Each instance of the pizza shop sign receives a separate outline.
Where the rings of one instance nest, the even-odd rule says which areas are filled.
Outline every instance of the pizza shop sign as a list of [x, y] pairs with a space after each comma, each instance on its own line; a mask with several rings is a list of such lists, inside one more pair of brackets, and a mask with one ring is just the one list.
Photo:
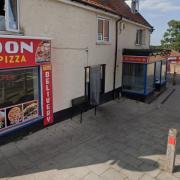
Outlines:
[[26, 42], [21, 42], [19, 43], [15, 41], [8, 41], [6, 42], [5, 43], [5, 44], [0, 42], [0, 53], [10, 54], [12, 55], [8, 55], [0, 56], [0, 62], [3, 62], [7, 64], [20, 63], [26, 63], [27, 61], [26, 57], [23, 55], [17, 55], [13, 56], [12, 54], [24, 54], [25, 50], [26, 51], [30, 53], [33, 53], [33, 42], [29, 43], [31, 44], [24, 43]]
[[33, 44], [32, 40], [30, 43], [23, 42], [19, 42], [19, 43], [15, 41], [9, 41], [2, 43], [1, 41], [0, 44], [0, 53], [4, 53], [2, 52], [5, 51], [5, 53], [12, 54], [19, 53], [23, 54], [26, 51], [30, 52], [28, 53], [33, 53]]
[[27, 39], [13, 38], [0, 38], [0, 67], [5, 67], [9, 68], [17, 66], [33, 66], [43, 62], [48, 62], [50, 61], [51, 51], [51, 44], [50, 40]]

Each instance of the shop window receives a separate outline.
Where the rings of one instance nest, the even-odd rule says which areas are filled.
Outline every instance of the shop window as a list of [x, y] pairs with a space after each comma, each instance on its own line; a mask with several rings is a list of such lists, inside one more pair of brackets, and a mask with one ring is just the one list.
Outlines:
[[1, 0], [0, 5], [0, 31], [7, 31], [18, 32], [19, 30], [19, 0]]
[[[13, 125], [17, 124], [21, 122], [35, 118], [37, 118], [39, 114], [38, 109], [38, 68], [28, 68], [24, 69], [20, 69], [2, 70], [0, 72], [0, 119], [0, 129]], [[4, 119], [4, 124], [3, 122]]]
[[126, 90], [127, 92], [131, 92], [140, 94], [144, 94], [144, 64], [138, 64], [124, 63], [123, 66], [123, 90]]
[[137, 29], [136, 36], [136, 45], [141, 45], [145, 44], [145, 30], [139, 29], [138, 31]]
[[109, 38], [110, 34], [110, 30], [109, 32], [110, 29], [109, 20], [102, 18], [98, 17], [98, 36], [97, 38], [98, 42], [109, 42], [110, 40], [110, 36]]
[[167, 74], [166, 70], [167, 66], [166, 68], [166, 61], [162, 61], [161, 75], [161, 84], [165, 82], [166, 80], [166, 72]]
[[146, 93], [149, 93], [153, 91], [154, 89], [154, 75], [155, 67], [155, 63], [151, 63], [153, 64], [147, 64], [147, 87], [146, 85], [147, 89], [146, 87]]
[[156, 72], [155, 70], [156, 74], [155, 72], [156, 79], [155, 80], [156, 84], [160, 84], [161, 82], [161, 61], [157, 61], [159, 62], [156, 62]]
[[[90, 68], [92, 67], [85, 67], [85, 96], [89, 98], [90, 94]], [[104, 94], [105, 92], [105, 70], [106, 66], [107, 65], [103, 64], [101, 66], [101, 94]]]

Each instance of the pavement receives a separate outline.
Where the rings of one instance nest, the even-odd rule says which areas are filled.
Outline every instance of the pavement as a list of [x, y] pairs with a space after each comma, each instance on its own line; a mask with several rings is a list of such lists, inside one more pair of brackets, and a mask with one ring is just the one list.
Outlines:
[[[97, 115], [93, 116], [95, 111], [91, 110], [83, 114], [83, 123], [80, 125], [80, 116], [76, 116], [71, 120], [67, 120], [27, 136], [21, 140], [9, 143], [0, 147], [0, 180], [4, 180], [8, 179], [13, 180], [176, 180], [180, 179], [180, 138], [177, 139], [177, 147], [176, 166], [175, 173], [170, 174], [165, 171], [167, 137], [169, 128], [175, 128], [180, 132], [180, 85], [172, 86], [169, 85], [167, 90], [160, 97], [150, 104], [146, 104], [136, 101], [123, 98], [104, 104], [97, 108]], [[166, 99], [173, 89], [176, 90]]]

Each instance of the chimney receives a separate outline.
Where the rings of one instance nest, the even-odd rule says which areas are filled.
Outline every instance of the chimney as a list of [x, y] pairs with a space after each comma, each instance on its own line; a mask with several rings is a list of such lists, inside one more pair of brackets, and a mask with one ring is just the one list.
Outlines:
[[132, 0], [131, 3], [131, 10], [133, 14], [134, 12], [134, 14], [139, 12], [139, 0]]

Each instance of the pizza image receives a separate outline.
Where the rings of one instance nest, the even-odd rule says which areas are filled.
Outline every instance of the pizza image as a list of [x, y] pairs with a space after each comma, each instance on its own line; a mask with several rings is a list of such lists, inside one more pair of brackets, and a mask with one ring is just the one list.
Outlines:
[[8, 114], [8, 118], [11, 124], [14, 124], [18, 122], [22, 119], [22, 112], [20, 107], [14, 107], [10, 109]]
[[34, 102], [30, 104], [25, 107], [23, 111], [25, 121], [27, 119], [32, 119], [38, 117], [38, 103], [36, 102]]
[[36, 52], [36, 62], [48, 62], [50, 61], [51, 51], [51, 46], [50, 41], [42, 41], [39, 45]]
[[0, 111], [0, 122], [5, 120], [5, 115], [3, 111]]
[[4, 127], [5, 123], [5, 112], [4, 111], [0, 111], [0, 129]]

